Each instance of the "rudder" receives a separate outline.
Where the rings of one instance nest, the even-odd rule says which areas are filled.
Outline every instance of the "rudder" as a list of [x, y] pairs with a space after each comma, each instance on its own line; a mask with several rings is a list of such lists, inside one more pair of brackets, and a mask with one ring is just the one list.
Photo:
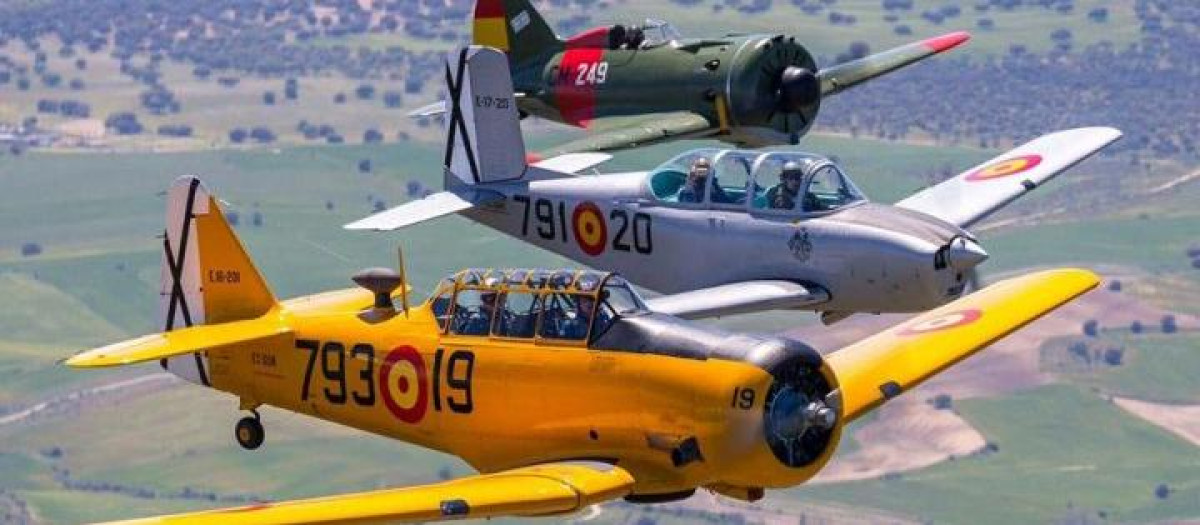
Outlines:
[[448, 92], [449, 114], [446, 123], [447, 138], [444, 164], [448, 179], [455, 179], [466, 185], [514, 180], [524, 177], [527, 167], [525, 146], [521, 132], [511, 76], [505, 56], [497, 50], [489, 47], [471, 46], [452, 54], [447, 61], [445, 74]]
[[473, 30], [473, 44], [492, 47], [508, 53], [514, 66], [520, 66], [527, 62], [556, 52], [563, 47], [563, 43], [537, 10], [526, 0], [478, 0], [475, 8]]
[[[160, 324], [164, 332], [179, 328], [207, 324], [216, 324], [256, 318], [268, 312], [276, 303], [275, 298], [235, 234], [216, 200], [196, 177], [187, 176], [177, 179], [168, 192], [166, 222], [162, 245], [163, 253], [160, 286]], [[201, 352], [193, 355], [171, 358], [161, 362], [164, 368], [191, 381], [208, 386], [207, 362]]]

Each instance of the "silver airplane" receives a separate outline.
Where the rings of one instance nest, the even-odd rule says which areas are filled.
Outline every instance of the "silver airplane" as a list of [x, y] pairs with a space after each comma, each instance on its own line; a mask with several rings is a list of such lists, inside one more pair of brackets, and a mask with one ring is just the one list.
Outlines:
[[961, 297], [973, 271], [988, 256], [968, 227], [1120, 138], [1121, 132], [1111, 128], [1082, 128], [1046, 135], [892, 205], [870, 202], [836, 163], [813, 153], [703, 149], [688, 151], [647, 172], [577, 176], [611, 157], [604, 154], [572, 154], [537, 162], [527, 159], [505, 55], [491, 48], [471, 46], [450, 57], [446, 76], [452, 109], [446, 122], [445, 190], [345, 226], [353, 230], [393, 230], [457, 212], [490, 228], [593, 267], [616, 271], [638, 285], [667, 295], [647, 301], [653, 310], [685, 318], [699, 318], [775, 309], [816, 310], [828, 325], [857, 312], [892, 313], [924, 311]]

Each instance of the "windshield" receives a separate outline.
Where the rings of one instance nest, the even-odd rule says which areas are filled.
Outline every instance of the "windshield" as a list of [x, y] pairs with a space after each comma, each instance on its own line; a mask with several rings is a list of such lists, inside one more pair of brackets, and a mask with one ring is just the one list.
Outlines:
[[804, 212], [822, 212], [835, 210], [849, 204], [863, 200], [861, 193], [848, 180], [834, 164], [828, 163], [814, 167], [808, 178], [808, 184], [804, 198]]
[[665, 21], [657, 19], [646, 19], [642, 29], [644, 35], [644, 39], [641, 45], [644, 48], [659, 46], [683, 38], [678, 31], [673, 25]]
[[618, 276], [612, 276], [605, 285], [601, 297], [603, 306], [613, 315], [619, 315], [646, 311], [647, 308], [641, 299], [625, 280]]

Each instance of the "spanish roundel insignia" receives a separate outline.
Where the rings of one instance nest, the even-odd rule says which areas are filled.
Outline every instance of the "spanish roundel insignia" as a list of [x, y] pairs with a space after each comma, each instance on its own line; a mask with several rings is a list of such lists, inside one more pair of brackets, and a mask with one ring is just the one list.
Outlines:
[[607, 228], [601, 211], [594, 203], [584, 201], [575, 207], [572, 218], [574, 235], [583, 252], [592, 256], [598, 256], [604, 252], [608, 237]]
[[983, 311], [976, 309], [965, 310], [948, 313], [942, 316], [915, 324], [901, 331], [898, 335], [903, 336], [914, 336], [946, 330], [971, 324], [983, 317]]
[[400, 346], [391, 351], [386, 357], [381, 365], [379, 374], [380, 392], [386, 407], [395, 417], [406, 423], [418, 423], [423, 419], [428, 405], [427, 375], [425, 363], [416, 349], [410, 346]]
[[1028, 171], [1041, 164], [1044, 158], [1039, 155], [1025, 155], [995, 162], [973, 172], [966, 177], [966, 181], [983, 181], [1006, 177]]

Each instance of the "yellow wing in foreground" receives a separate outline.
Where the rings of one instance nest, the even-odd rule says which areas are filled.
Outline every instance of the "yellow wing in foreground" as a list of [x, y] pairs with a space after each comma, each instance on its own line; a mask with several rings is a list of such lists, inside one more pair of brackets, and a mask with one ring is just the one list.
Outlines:
[[318, 523], [411, 522], [472, 518], [561, 514], [579, 511], [593, 504], [626, 496], [635, 482], [628, 472], [616, 466], [593, 462], [564, 462], [522, 468], [486, 475], [480, 475], [429, 485], [259, 505], [119, 522], [123, 524], [204, 524], [219, 523], [225, 525]]
[[1086, 270], [1063, 269], [1039, 272], [1003, 281], [835, 352], [827, 359], [840, 384], [844, 421], [849, 422], [889, 399], [916, 386], [930, 377], [1095, 287], [1100, 282], [1096, 275]]
[[79, 368], [94, 368], [127, 365], [156, 360], [239, 344], [258, 341], [291, 333], [278, 315], [273, 311], [256, 319], [211, 325], [200, 325], [137, 338], [80, 353], [66, 360], [67, 365]]

